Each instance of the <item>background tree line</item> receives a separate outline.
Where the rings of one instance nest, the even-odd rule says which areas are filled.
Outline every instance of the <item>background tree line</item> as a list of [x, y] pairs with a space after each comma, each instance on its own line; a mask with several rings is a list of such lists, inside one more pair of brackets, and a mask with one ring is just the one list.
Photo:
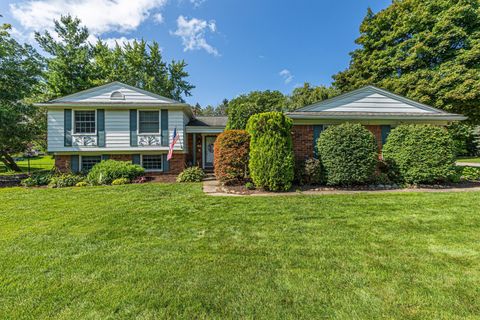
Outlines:
[[32, 106], [33, 102], [46, 101], [117, 80], [184, 103], [184, 98], [191, 95], [191, 91], [194, 87], [187, 79], [189, 75], [186, 70], [187, 64], [184, 60], [165, 62], [157, 42], [147, 43], [143, 40], [122, 44], [116, 44], [114, 48], [110, 48], [100, 39], [94, 45], [88, 42], [89, 32], [79, 19], [67, 15], [55, 22], [54, 35], [47, 31], [34, 33], [37, 43], [48, 56], [42, 56], [30, 45], [18, 43], [10, 34], [11, 25], [3, 24], [0, 28], [0, 160], [11, 170], [20, 171], [13, 159], [12, 155], [25, 151], [33, 142], [45, 146], [46, 128], [45, 111]]

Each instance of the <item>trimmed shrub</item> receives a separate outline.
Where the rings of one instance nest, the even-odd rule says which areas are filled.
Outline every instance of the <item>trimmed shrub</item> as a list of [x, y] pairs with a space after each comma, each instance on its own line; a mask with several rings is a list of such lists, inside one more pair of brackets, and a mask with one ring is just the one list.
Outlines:
[[310, 185], [317, 185], [323, 183], [324, 178], [324, 174], [321, 162], [319, 159], [309, 158], [304, 161], [302, 160], [296, 162], [295, 169], [295, 181], [301, 185], [305, 184]]
[[215, 175], [218, 180], [226, 185], [241, 184], [243, 183], [248, 174], [249, 147], [250, 143], [250, 136], [245, 130], [227, 130], [217, 137], [214, 148], [215, 170]]
[[451, 174], [455, 161], [455, 155], [454, 144], [450, 136], [445, 128], [429, 125], [401, 125], [391, 131], [386, 144], [383, 149], [383, 156], [386, 161], [391, 161], [397, 167], [403, 181], [410, 184], [429, 183], [433, 183], [447, 180]]
[[92, 168], [88, 174], [87, 179], [90, 184], [95, 185], [109, 185], [115, 180], [120, 178], [124, 178], [131, 181], [144, 174], [145, 170], [141, 166], [132, 164], [128, 162], [119, 161], [111, 160], [107, 160], [101, 162], [97, 164]]
[[125, 178], [121, 178], [113, 180], [111, 184], [114, 185], [122, 185], [129, 184], [130, 182], [130, 180]]
[[325, 170], [325, 177], [328, 185], [353, 185], [366, 183], [372, 179], [374, 175], [378, 158], [378, 149], [376, 141], [374, 137], [366, 128], [359, 124], [345, 123], [340, 125], [330, 127], [321, 134], [318, 140], [318, 150], [322, 164]]
[[468, 167], [463, 167], [461, 171], [461, 179], [462, 179], [466, 181], [470, 181], [474, 182], [476, 181], [480, 181], [480, 168]]
[[61, 174], [63, 175], [54, 176], [52, 177], [48, 186], [51, 188], [58, 188], [71, 187], [75, 186], [80, 182], [84, 181], [84, 176], [71, 174]]
[[42, 172], [40, 173], [36, 173], [32, 175], [32, 176], [22, 180], [21, 183], [23, 186], [27, 187], [44, 186], [49, 184], [52, 177], [52, 173], [50, 172]]
[[205, 175], [204, 171], [200, 168], [195, 166], [196, 167], [191, 167], [187, 168], [181, 173], [179, 174], [177, 178], [177, 182], [183, 183], [186, 182], [200, 182], [204, 179]]
[[269, 112], [253, 115], [249, 120], [247, 126], [247, 132], [251, 135], [250, 148], [250, 155], [249, 166], [251, 178], [257, 187], [273, 191], [286, 191], [290, 189], [294, 178], [294, 160], [291, 131], [292, 129], [292, 120], [288, 118], [281, 112]]

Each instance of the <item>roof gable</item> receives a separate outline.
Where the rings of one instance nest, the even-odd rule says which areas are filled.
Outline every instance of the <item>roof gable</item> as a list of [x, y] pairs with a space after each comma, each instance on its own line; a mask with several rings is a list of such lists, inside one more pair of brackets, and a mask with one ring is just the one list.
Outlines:
[[50, 101], [51, 104], [72, 103], [79, 103], [83, 104], [94, 103], [123, 104], [130, 104], [134, 103], [143, 104], [182, 104], [179, 102], [132, 86], [119, 82], [113, 82], [100, 86], [96, 87], [63, 97]]
[[392, 113], [399, 114], [404, 113], [413, 114], [449, 114], [443, 111], [420, 103], [373, 86], [367, 86], [318, 103], [298, 109], [294, 112], [321, 112], [376, 113]]

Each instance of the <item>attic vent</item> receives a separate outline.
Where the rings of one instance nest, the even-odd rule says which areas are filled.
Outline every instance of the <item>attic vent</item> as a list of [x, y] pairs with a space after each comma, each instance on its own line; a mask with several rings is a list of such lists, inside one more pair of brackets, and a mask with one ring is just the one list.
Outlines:
[[125, 100], [125, 97], [123, 93], [122, 95], [122, 93], [118, 91], [115, 91], [111, 94], [110, 99], [113, 100]]

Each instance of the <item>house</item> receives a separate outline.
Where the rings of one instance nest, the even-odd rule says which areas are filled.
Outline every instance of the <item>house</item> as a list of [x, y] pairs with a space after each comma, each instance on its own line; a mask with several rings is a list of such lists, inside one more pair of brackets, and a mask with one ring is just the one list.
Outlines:
[[[213, 146], [217, 135], [224, 131], [227, 119], [223, 117], [195, 117], [190, 106], [119, 82], [114, 82], [37, 105], [46, 107], [48, 115], [48, 151], [55, 154], [55, 165], [60, 171], [67, 172], [87, 171], [95, 164], [105, 159], [128, 161], [142, 166], [149, 172], [160, 174], [177, 174], [190, 165], [198, 165], [207, 170], [213, 169], [214, 157]], [[443, 125], [466, 119], [460, 115], [448, 113], [402, 97], [372, 86], [368, 86], [300, 109], [286, 114], [293, 119], [293, 142], [296, 159], [302, 159], [315, 156], [315, 141], [323, 130], [328, 126], [348, 121], [361, 123], [375, 135], [380, 149], [385, 141], [391, 128], [403, 123], [428, 123], [438, 125]], [[166, 157], [175, 131], [180, 136], [174, 147], [174, 156], [169, 162]]]

